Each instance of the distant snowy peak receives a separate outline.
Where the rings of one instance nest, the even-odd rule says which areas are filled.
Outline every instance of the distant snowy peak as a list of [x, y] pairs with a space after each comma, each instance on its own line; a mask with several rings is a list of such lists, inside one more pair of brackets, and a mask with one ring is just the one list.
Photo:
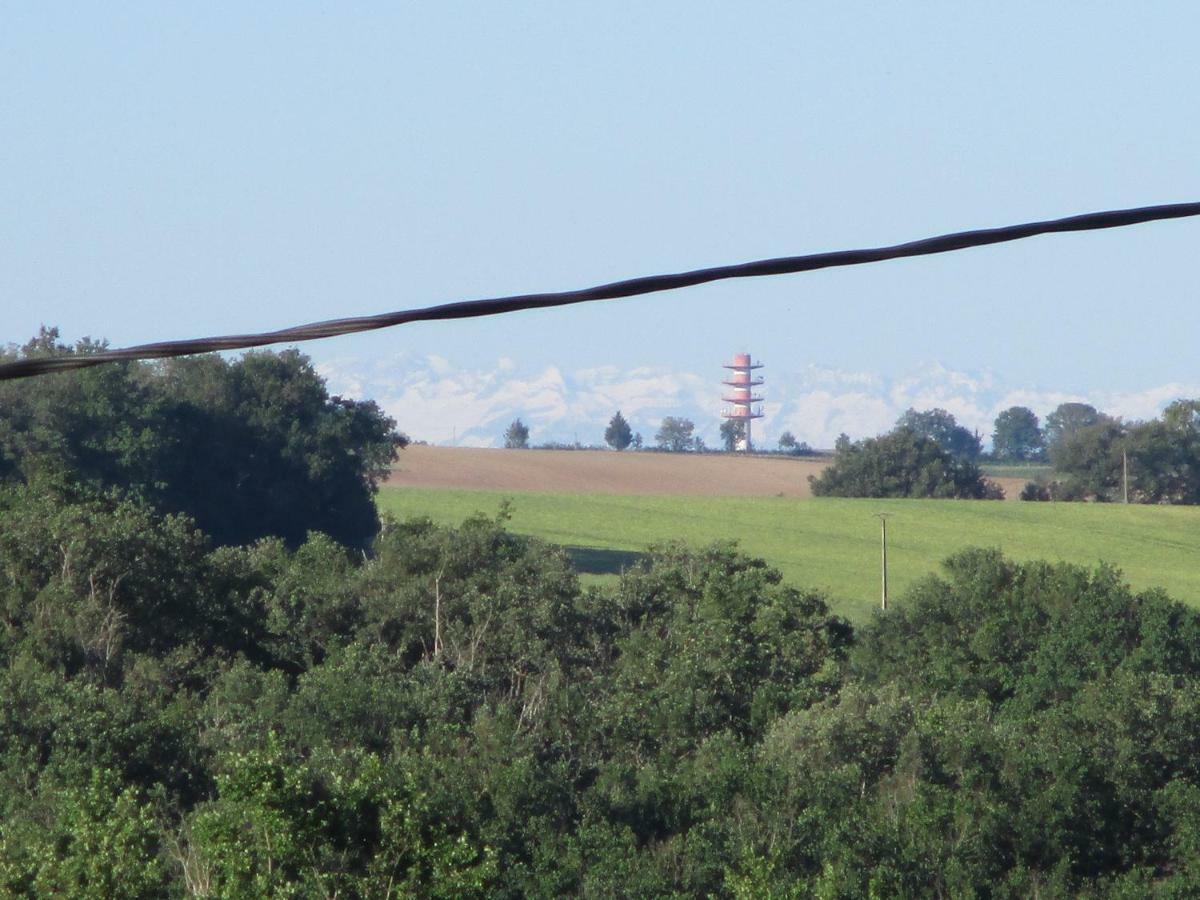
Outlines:
[[[625, 370], [611, 365], [564, 372], [558, 367], [528, 368], [509, 358], [463, 366], [441, 357], [404, 354], [380, 360], [335, 359], [317, 365], [332, 394], [377, 401], [413, 439], [465, 446], [500, 446], [504, 429], [518, 416], [530, 429], [532, 442], [601, 444], [607, 421], [618, 409], [649, 444], [665, 415], [690, 418], [710, 447], [718, 445], [723, 371], [681, 371], [649, 366]], [[906, 409], [944, 408], [988, 442], [997, 413], [1013, 405], [1030, 407], [1041, 417], [1065, 401], [1087, 401], [1108, 413], [1130, 419], [1150, 418], [1175, 398], [1200, 396], [1200, 385], [1173, 383], [1142, 390], [1088, 396], [1008, 385], [993, 373], [965, 373], [931, 362], [896, 377], [810, 365], [796, 368], [764, 367], [765, 418], [755, 423], [757, 443], [770, 447], [785, 430], [815, 447], [831, 447], [841, 432], [858, 439], [888, 430]]]

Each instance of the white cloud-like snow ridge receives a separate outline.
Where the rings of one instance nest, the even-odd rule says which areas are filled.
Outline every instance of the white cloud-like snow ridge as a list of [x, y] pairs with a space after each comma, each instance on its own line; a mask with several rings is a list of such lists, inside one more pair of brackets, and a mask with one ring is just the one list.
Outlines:
[[[551, 442], [601, 444], [606, 423], [618, 408], [649, 444], [665, 415], [689, 417], [710, 446], [718, 445], [723, 371], [695, 373], [659, 367], [622, 368], [605, 366], [565, 371], [557, 366], [527, 367], [509, 358], [463, 366], [438, 356], [399, 355], [379, 360], [334, 359], [317, 366], [333, 394], [376, 401], [414, 439], [461, 446], [500, 446], [505, 427], [518, 416], [530, 427], [532, 443]], [[1084, 401], [1125, 420], [1152, 418], [1173, 399], [1200, 396], [1200, 385], [1177, 382], [1144, 389], [1085, 395], [1007, 385], [992, 373], [965, 373], [931, 362], [895, 378], [810, 365], [798, 370], [764, 369], [765, 418], [754, 423], [756, 444], [770, 447], [786, 429], [815, 448], [830, 448], [841, 432], [857, 439], [887, 431], [906, 409], [944, 408], [988, 442], [997, 413], [1011, 406], [1027, 406], [1043, 417], [1063, 401]]]

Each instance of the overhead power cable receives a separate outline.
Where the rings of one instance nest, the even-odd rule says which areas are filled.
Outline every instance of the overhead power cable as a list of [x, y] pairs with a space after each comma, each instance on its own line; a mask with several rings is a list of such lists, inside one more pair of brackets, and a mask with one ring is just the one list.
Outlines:
[[651, 275], [572, 291], [530, 294], [455, 302], [361, 317], [341, 318], [261, 333], [161, 342], [92, 353], [30, 358], [0, 364], [0, 380], [17, 379], [122, 360], [155, 359], [319, 339], [416, 322], [469, 318], [635, 296], [728, 279], [787, 274], [941, 253], [1033, 237], [1042, 234], [1115, 228], [1152, 221], [1200, 215], [1200, 203], [1182, 203], [1084, 214], [1066, 218], [948, 234], [887, 247], [837, 251], [762, 260], [672, 274]]

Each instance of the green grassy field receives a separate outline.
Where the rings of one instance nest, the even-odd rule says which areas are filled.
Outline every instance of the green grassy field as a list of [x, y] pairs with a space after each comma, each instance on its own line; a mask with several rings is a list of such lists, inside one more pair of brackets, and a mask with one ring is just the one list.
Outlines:
[[781, 570], [789, 583], [823, 589], [839, 613], [861, 622], [879, 601], [879, 523], [874, 514], [888, 513], [890, 587], [893, 598], [900, 598], [908, 584], [939, 567], [940, 561], [958, 549], [970, 546], [998, 547], [1013, 558], [1063, 560], [1091, 566], [1102, 561], [1118, 566], [1135, 588], [1161, 586], [1183, 603], [1200, 604], [1200, 508], [970, 501], [656, 497], [482, 492], [385, 488], [379, 492], [379, 508], [398, 517], [427, 516], [441, 523], [456, 523], [476, 511], [494, 516], [506, 496], [513, 502], [512, 530], [570, 547], [581, 571], [600, 578], [629, 564], [649, 544], [673, 538], [700, 545], [719, 539], [737, 539], [745, 552], [762, 557]]

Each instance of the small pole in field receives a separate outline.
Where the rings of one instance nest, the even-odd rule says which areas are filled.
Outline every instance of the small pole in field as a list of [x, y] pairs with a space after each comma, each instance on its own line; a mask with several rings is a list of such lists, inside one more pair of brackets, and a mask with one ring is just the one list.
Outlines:
[[890, 514], [880, 513], [875, 516], [880, 519], [881, 523], [881, 610], [886, 611], [888, 607], [888, 584], [887, 561], [887, 520]]
[[441, 653], [442, 646], [441, 637], [440, 612], [440, 582], [441, 574], [434, 578], [435, 596], [435, 621], [434, 644], [434, 658], [439, 660]]
[[1128, 469], [1127, 450], [1123, 448], [1122, 453], [1123, 475], [1123, 502], [1127, 505], [1129, 501], [1128, 492]]

